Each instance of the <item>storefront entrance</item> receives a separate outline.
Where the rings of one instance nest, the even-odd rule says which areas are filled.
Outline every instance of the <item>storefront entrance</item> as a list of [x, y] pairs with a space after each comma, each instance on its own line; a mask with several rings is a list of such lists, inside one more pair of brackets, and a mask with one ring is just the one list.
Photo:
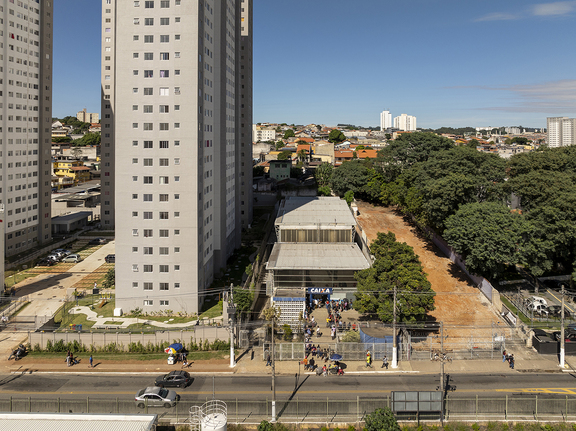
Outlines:
[[332, 288], [307, 288], [308, 298], [308, 306], [312, 309], [314, 309], [314, 300], [317, 299], [319, 307], [325, 307], [326, 301], [330, 301], [332, 293]]

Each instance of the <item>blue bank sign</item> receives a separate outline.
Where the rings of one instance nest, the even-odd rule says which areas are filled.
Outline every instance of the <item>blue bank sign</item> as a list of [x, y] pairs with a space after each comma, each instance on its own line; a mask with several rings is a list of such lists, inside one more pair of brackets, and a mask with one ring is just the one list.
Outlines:
[[311, 294], [332, 294], [333, 289], [331, 288], [326, 288], [315, 287], [311, 288], [308, 288], [308, 293]]

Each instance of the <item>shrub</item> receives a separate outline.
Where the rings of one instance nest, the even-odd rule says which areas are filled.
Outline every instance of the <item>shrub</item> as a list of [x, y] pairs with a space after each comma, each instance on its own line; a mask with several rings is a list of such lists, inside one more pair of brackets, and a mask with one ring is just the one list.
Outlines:
[[269, 422], [265, 420], [264, 420], [258, 425], [257, 430], [258, 431], [274, 431], [274, 426]]
[[395, 417], [391, 410], [388, 407], [376, 409], [373, 413], [368, 414], [365, 419], [366, 429], [368, 431], [380, 431], [384, 430], [391, 431], [400, 431], [400, 426], [399, 426]]
[[288, 341], [292, 340], [292, 338], [293, 336], [291, 327], [287, 324], [284, 324], [283, 326], [284, 334], [283, 336], [284, 340]]

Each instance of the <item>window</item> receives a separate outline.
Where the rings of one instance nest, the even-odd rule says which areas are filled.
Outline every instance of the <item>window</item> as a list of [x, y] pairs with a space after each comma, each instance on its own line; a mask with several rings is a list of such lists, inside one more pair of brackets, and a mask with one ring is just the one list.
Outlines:
[[160, 211], [159, 216], [161, 220], [165, 220], [169, 219], [168, 212], [161, 212]]
[[179, 129], [180, 127], [180, 123], [174, 123], [174, 127], [175, 129]]
[[138, 211], [133, 211], [132, 213], [132, 217], [138, 217]]
[[175, 271], [179, 271], [180, 269], [180, 265], [174, 265], [174, 269]]
[[174, 212], [174, 216], [175, 218], [179, 218], [180, 216], [180, 212]]
[[134, 3], [134, 7], [138, 7], [140, 6], [140, 2], [139, 0], [135, 0]]
[[180, 234], [180, 230], [179, 229], [175, 229], [174, 231], [174, 235], [179, 235]]
[[132, 271], [134, 272], [138, 272], [138, 266], [137, 264], [133, 264], [132, 267]]
[[176, 69], [174, 72], [175, 75], [178, 76], [180, 75], [180, 70]]
[[180, 22], [180, 17], [175, 17], [175, 22], [178, 23]]
[[165, 291], [169, 290], [169, 283], [168, 283], [163, 282], [159, 284], [160, 288], [161, 291]]
[[160, 87], [159, 92], [160, 90], [160, 96], [169, 96], [169, 88], [167, 87]]
[[133, 58], [139, 58], [139, 53], [135, 52], [133, 54]]
[[139, 39], [139, 35], [133, 35], [133, 41], [138, 41]]
[[146, 176], [142, 177], [144, 178], [144, 184], [153, 184], [153, 177], [151, 176]]
[[144, 88], [144, 95], [153, 95], [153, 88]]
[[144, 123], [144, 130], [147, 131], [152, 131], [153, 129], [153, 123]]
[[169, 76], [169, 70], [160, 70], [160, 78], [168, 78]]
[[175, 35], [175, 40], [180, 40], [180, 35], [178, 34]]
[[[144, 54], [144, 60], [153, 60], [153, 53], [149, 52], [145, 53]], [[136, 58], [138, 57], [138, 53], [134, 53]]]
[[174, 146], [179, 146], [180, 145], [180, 141], [179, 140], [175, 140], [174, 142]]
[[144, 70], [144, 77], [147, 78], [152, 78], [153, 76], [153, 70]]
[[153, 247], [144, 247], [143, 250], [145, 255], [152, 255], [153, 253]]
[[145, 8], [154, 8], [154, 1], [152, 0], [149, 0], [145, 1]]
[[145, 22], [144, 22], [146, 26], [150, 26], [154, 24], [154, 18], [145, 18]]
[[167, 158], [160, 158], [159, 161], [159, 165], [162, 166], [169, 166], [169, 159]]
[[179, 283], [174, 283], [174, 288], [180, 288], [180, 283], [178, 282]]
[[170, 272], [169, 271], [169, 265], [159, 265], [159, 272], [164, 273]]
[[176, 52], [174, 53], [175, 57], [176, 58], [180, 58], [180, 52]]
[[153, 213], [151, 211], [147, 211], [143, 213], [143, 215], [144, 219], [152, 219], [153, 217]]
[[160, 141], [159, 144], [160, 148], [166, 149], [169, 148], [169, 142], [167, 141]]
[[169, 105], [160, 105], [159, 108], [159, 112], [162, 113], [169, 113]]
[[138, 286], [138, 282], [132, 282], [132, 284], [133, 288], [137, 288]]
[[167, 300], [160, 300], [160, 306], [167, 306], [169, 305], [169, 301]]
[[154, 41], [154, 36], [152, 35], [145, 35], [144, 38], [144, 42], [147, 43], [153, 43]]
[[136, 76], [140, 73], [139, 72], [138, 70], [133, 70], [133, 75]]
[[138, 199], [138, 194], [133, 194], [132, 197], [132, 199]]
[[159, 124], [159, 128], [162, 132], [163, 131], [169, 130], [169, 123], [161, 123]]
[[151, 202], [153, 200], [152, 195], [153, 194], [146, 194], [142, 195], [144, 196], [143, 198], [145, 202]]
[[153, 141], [144, 141], [144, 148], [147, 149], [153, 148]]
[[144, 306], [153, 306], [153, 300], [144, 300], [143, 302]]
[[169, 18], [160, 18], [160, 25], [169, 25]]
[[178, 6], [180, 5], [181, 1], [179, 0], [175, 0], [175, 5]]
[[169, 35], [160, 35], [160, 43], [169, 43]]
[[169, 60], [169, 53], [165, 52], [161, 52], [160, 55], [160, 60]]
[[153, 113], [153, 105], [144, 105], [143, 110], [144, 113]]
[[153, 283], [151, 282], [144, 282], [143, 285], [143, 290], [147, 290], [149, 291], [153, 290]]
[[160, 3], [160, 7], [163, 8], [169, 8], [169, 2], [170, 4], [169, 0], [162, 0]]
[[162, 202], [168, 202], [168, 194], [160, 194], [159, 197], [159, 201]]
[[133, 88], [133, 92], [134, 94], [138, 93], [138, 88]]
[[167, 247], [160, 247], [159, 250], [159, 254], [162, 255], [168, 255], [169, 253], [169, 248]]
[[137, 129], [138, 127], [138, 123], [133, 123], [132, 125], [133, 129]]
[[144, 166], [153, 166], [153, 159], [151, 158], [144, 158], [143, 160]]
[[153, 233], [152, 229], [144, 229], [143, 231], [144, 237], [153, 237]]
[[148, 273], [154, 272], [153, 271], [153, 265], [143, 265], [143, 272]]
[[139, 25], [140, 21], [139, 22], [139, 18], [135, 18], [134, 17], [133, 22], [135, 25]]
[[169, 235], [169, 233], [167, 229], [160, 229], [159, 234], [160, 237], [168, 237]]
[[133, 111], [137, 111], [138, 109], [138, 105], [133, 105], [132, 108]]
[[179, 253], [180, 251], [180, 247], [174, 247], [174, 251], [175, 253]]
[[132, 235], [134, 236], [138, 236], [138, 229], [132, 229]]
[[174, 160], [174, 164], [176, 165], [180, 165], [180, 158], [175, 158]]

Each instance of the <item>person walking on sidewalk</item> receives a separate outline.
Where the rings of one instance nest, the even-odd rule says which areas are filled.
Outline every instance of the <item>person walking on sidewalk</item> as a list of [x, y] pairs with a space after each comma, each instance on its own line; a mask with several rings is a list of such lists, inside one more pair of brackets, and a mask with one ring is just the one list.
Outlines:
[[503, 354], [503, 361], [504, 363], [507, 359], [507, 353], [505, 349], [502, 354]]
[[515, 364], [514, 356], [515, 355], [511, 354], [509, 356], [509, 365], [511, 369], [514, 369], [514, 364], [515, 366], [514, 362]]
[[372, 368], [372, 360], [371, 355], [369, 350], [367, 350], [366, 359], [366, 365], [368, 368]]
[[93, 365], [93, 357], [94, 356], [90, 355], [89, 360], [89, 368], [94, 368]]
[[383, 362], [381, 368], [385, 368], [388, 369], [388, 360], [386, 354], [383, 358]]

